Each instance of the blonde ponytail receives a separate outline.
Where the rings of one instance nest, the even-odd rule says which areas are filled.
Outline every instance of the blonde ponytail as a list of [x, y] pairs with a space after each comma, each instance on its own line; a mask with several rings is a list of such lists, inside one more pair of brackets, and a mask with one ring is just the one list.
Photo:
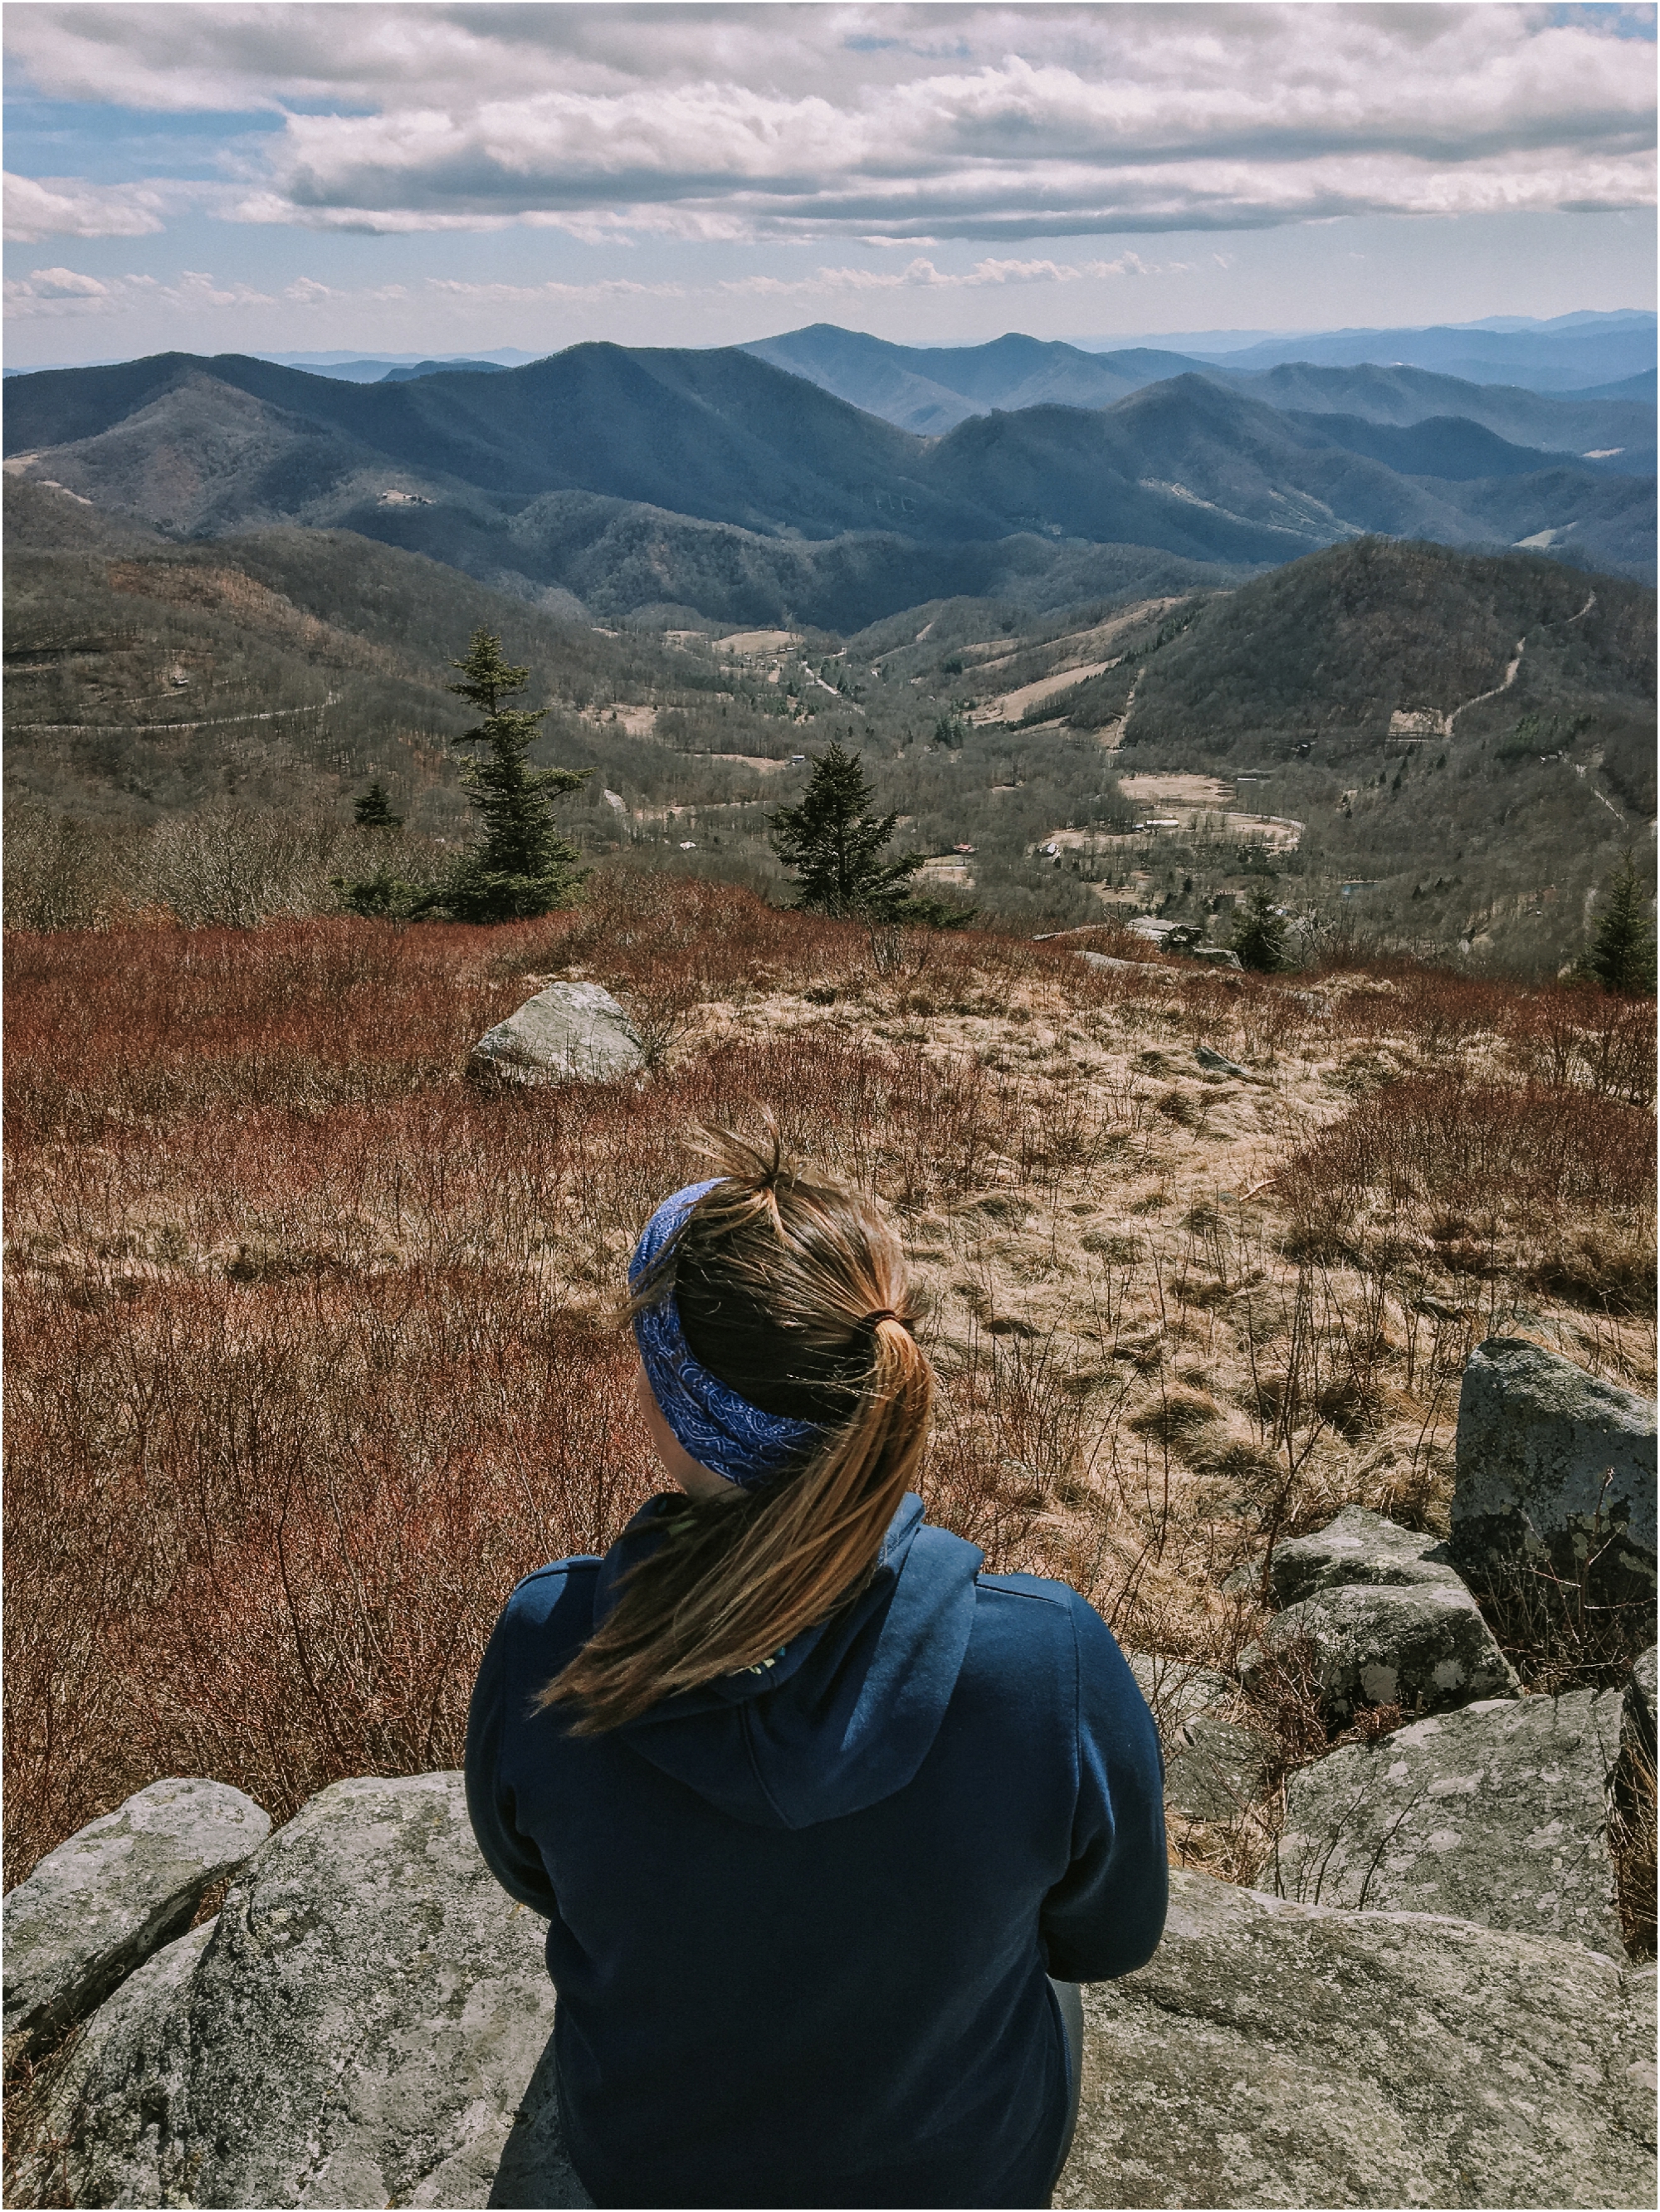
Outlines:
[[580, 1706], [573, 1732], [591, 1735], [627, 1723], [666, 1697], [768, 1662], [794, 1638], [857, 1594], [875, 1568], [886, 1528], [921, 1468], [932, 1397], [933, 1371], [911, 1333], [899, 1239], [882, 1212], [843, 1185], [785, 1165], [775, 1135], [766, 1150], [724, 1136], [711, 1146], [726, 1177], [694, 1205], [665, 1262], [639, 1290], [630, 1311], [676, 1287], [689, 1339], [702, 1316], [708, 1343], [693, 1342], [698, 1358], [733, 1389], [776, 1400], [776, 1410], [829, 1409], [823, 1441], [803, 1466], [761, 1487], [685, 1503], [657, 1548], [629, 1572], [616, 1607], [581, 1652], [539, 1695], [538, 1710], [569, 1701]]

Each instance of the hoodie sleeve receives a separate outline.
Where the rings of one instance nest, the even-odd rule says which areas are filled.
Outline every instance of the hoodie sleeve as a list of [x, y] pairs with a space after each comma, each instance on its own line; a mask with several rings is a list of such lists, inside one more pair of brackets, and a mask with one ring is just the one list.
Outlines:
[[1131, 1671], [1106, 1626], [1082, 1596], [1073, 1592], [1072, 1617], [1077, 1657], [1077, 1750], [1079, 1780], [1068, 1871], [1046, 1896], [1039, 1920], [1049, 1974], [1067, 1982], [1109, 1979], [1130, 1972], [1150, 1960], [1162, 1936], [1166, 1910], [1168, 1875], [1163, 1802], [1163, 1762], [1156, 1728]]
[[482, 1856], [502, 1887], [544, 1917], [552, 1917], [556, 1909], [555, 1894], [538, 1845], [516, 1826], [514, 1793], [503, 1775], [507, 1735], [526, 1701], [522, 1668], [514, 1662], [521, 1641], [515, 1592], [493, 1632], [470, 1702], [464, 1777], [470, 1820]]

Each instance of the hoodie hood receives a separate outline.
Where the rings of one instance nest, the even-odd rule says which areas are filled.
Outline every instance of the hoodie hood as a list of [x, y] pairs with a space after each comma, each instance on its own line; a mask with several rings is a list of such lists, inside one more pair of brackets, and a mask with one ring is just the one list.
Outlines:
[[[975, 1580], [983, 1557], [976, 1547], [925, 1522], [921, 1498], [907, 1495], [887, 1531], [872, 1581], [854, 1605], [799, 1634], [769, 1662], [668, 1698], [617, 1732], [620, 1741], [728, 1815], [755, 1826], [794, 1830], [845, 1816], [882, 1801], [910, 1783], [934, 1741], [962, 1666], [975, 1616]], [[642, 1510], [601, 1564], [593, 1607], [596, 1626], [617, 1602], [620, 1577], [643, 1556], [642, 1540], [684, 1504], [679, 1498], [659, 1497]]]

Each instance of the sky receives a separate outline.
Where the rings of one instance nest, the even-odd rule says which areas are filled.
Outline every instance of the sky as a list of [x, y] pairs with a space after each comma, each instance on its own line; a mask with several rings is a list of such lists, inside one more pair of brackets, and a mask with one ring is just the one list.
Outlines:
[[541, 353], [585, 339], [714, 346], [828, 320], [915, 344], [977, 343], [1008, 330], [1093, 339], [1231, 330], [1282, 332], [1653, 307], [1655, 301], [1655, 7], [1375, 3], [1371, 0], [1014, 5], [450, 4], [449, 0], [261, 0], [258, 5], [11, 0], [5, 10], [6, 363], [10, 368], [126, 358], [158, 350], [445, 354], [512, 346]]

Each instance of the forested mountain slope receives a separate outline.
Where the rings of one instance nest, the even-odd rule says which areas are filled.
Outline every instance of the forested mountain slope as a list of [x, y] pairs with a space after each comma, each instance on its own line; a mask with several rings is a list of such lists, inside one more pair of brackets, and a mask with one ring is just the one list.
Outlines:
[[736, 622], [799, 621], [854, 629], [928, 597], [1010, 594], [1037, 605], [1119, 588], [1162, 589], [1170, 563], [1274, 564], [1344, 537], [1379, 531], [1457, 544], [1539, 543], [1603, 568], [1647, 574], [1652, 567], [1653, 505], [1645, 483], [1565, 453], [1529, 459], [1465, 423], [1425, 429], [1392, 447], [1352, 419], [1276, 410], [1197, 374], [1162, 379], [1103, 409], [1048, 404], [972, 417], [938, 440], [914, 436], [739, 349], [655, 350], [587, 344], [517, 370], [446, 373], [383, 386], [353, 385], [240, 357], [184, 357], [14, 379], [8, 386], [8, 466], [113, 510], [194, 537], [286, 523], [350, 530], [439, 558], [528, 598], [562, 590], [600, 614], [678, 607]]
[[1475, 423], [1516, 446], [1581, 455], [1603, 451], [1620, 459], [1629, 474], [1652, 474], [1656, 451], [1656, 425], [1653, 403], [1578, 395], [1547, 396], [1512, 386], [1481, 384], [1398, 364], [1328, 366], [1294, 362], [1251, 374], [1218, 367], [1206, 371], [1213, 380], [1261, 402], [1286, 410], [1360, 417], [1370, 422], [1405, 426], [1442, 416]]

